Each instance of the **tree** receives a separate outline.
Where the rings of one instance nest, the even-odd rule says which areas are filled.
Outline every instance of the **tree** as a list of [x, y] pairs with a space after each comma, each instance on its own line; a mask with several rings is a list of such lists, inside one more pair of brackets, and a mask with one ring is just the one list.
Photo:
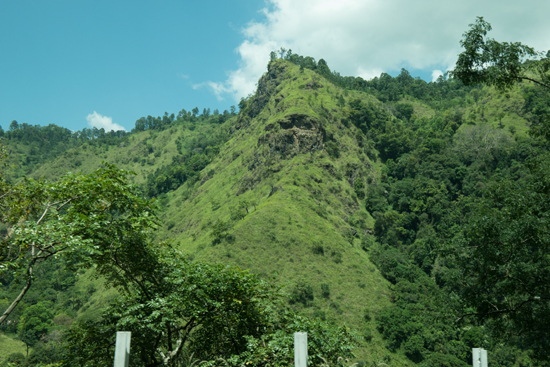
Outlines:
[[31, 286], [35, 275], [32, 270], [38, 263], [62, 256], [71, 264], [85, 268], [94, 266], [99, 273], [105, 275], [112, 282], [126, 282], [118, 277], [119, 257], [134, 253], [138, 254], [150, 230], [156, 227], [157, 223], [152, 204], [140, 197], [137, 187], [128, 183], [127, 175], [131, 172], [120, 170], [106, 163], [105, 166], [88, 175], [68, 173], [56, 182], [42, 180], [23, 179], [18, 183], [10, 184], [0, 179], [0, 220], [8, 226], [8, 234], [0, 240], [0, 274], [9, 273], [21, 279], [24, 285], [20, 293], [0, 317], [0, 324], [4, 321], [23, 298]]
[[167, 245], [149, 245], [148, 266], [131, 268], [132, 278], [143, 280], [129, 289], [119, 288], [124, 295], [105, 310], [101, 319], [94, 322], [83, 322], [72, 327], [67, 334], [65, 344], [67, 352], [65, 365], [103, 366], [109, 364], [112, 358], [116, 330], [127, 330], [132, 332], [132, 366], [173, 366], [192, 357], [209, 365], [218, 365], [219, 360], [225, 360], [228, 365], [238, 366], [258, 363], [276, 365], [288, 364], [292, 358], [292, 331], [311, 331], [312, 352], [310, 361], [320, 363], [322, 358], [334, 363], [338, 357], [349, 358], [354, 344], [353, 335], [344, 328], [334, 329], [325, 324], [303, 318], [284, 308], [279, 289], [271, 283], [238, 268], [193, 262]]
[[481, 320], [491, 320], [488, 324], [499, 338], [511, 340], [520, 340], [522, 344], [531, 346], [541, 359], [548, 359], [550, 320], [550, 206], [550, 157], [547, 155], [531, 158], [527, 165], [530, 174], [527, 178], [517, 181], [502, 180], [491, 185], [465, 229], [454, 240], [453, 255], [457, 268], [454, 274], [454, 281], [460, 294], [462, 317], [474, 317]]
[[18, 129], [19, 127], [19, 125], [17, 121], [15, 120], [13, 120], [10, 125], [9, 130], [10, 131], [14, 131]]
[[18, 336], [27, 346], [27, 356], [29, 346], [34, 346], [41, 338], [45, 336], [53, 325], [52, 320], [53, 316], [49, 302], [39, 302], [37, 304], [27, 307], [23, 313], [18, 324]]
[[413, 114], [414, 114], [414, 110], [413, 106], [407, 103], [400, 103], [395, 106], [395, 107], [400, 116], [408, 121], [409, 121]]
[[[550, 51], [545, 54], [536, 51], [532, 48], [519, 42], [498, 42], [490, 38], [486, 38], [487, 33], [493, 28], [482, 17], [478, 17], [475, 23], [470, 25], [470, 30], [464, 33], [463, 38], [460, 43], [465, 50], [459, 55], [455, 68], [451, 73], [453, 77], [459, 79], [467, 86], [471, 85], [482, 84], [492, 85], [503, 91], [507, 90], [517, 83], [526, 80], [533, 82], [545, 88], [550, 89]], [[532, 73], [536, 77], [531, 77]]]
[[[484, 321], [498, 339], [512, 341], [532, 349], [540, 360], [550, 360], [548, 352], [550, 345], [548, 334], [550, 327], [550, 241], [550, 181], [548, 174], [550, 167], [550, 157], [546, 151], [531, 148], [531, 156], [525, 163], [527, 174], [514, 181], [501, 179], [489, 184], [468, 223], [455, 237], [449, 250], [456, 265], [452, 278], [454, 287], [461, 297], [455, 298], [462, 315], [460, 319], [471, 317]], [[492, 27], [479, 16], [461, 42], [465, 50], [459, 56], [453, 75], [467, 85], [486, 84], [505, 92], [521, 81], [531, 81], [544, 90], [550, 91], [550, 53], [544, 55], [521, 43], [501, 43], [485, 37]], [[531, 127], [531, 134], [550, 139], [550, 123], [547, 115], [540, 124]]]

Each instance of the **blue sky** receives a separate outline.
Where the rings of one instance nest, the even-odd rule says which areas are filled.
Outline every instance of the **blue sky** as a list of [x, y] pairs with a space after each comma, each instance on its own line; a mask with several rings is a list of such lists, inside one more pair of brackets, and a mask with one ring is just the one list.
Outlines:
[[483, 15], [493, 26], [496, 40], [520, 41], [545, 50], [550, 48], [547, 36], [550, 32], [545, 15], [550, 13], [550, 2], [527, 0], [520, 4], [516, 1], [464, 0], [460, 2], [441, 0], [305, 0], [297, 1], [283, 0], [123, 1], [1, 0], [0, 5], [0, 124], [5, 130], [13, 119], [21, 123], [46, 125], [52, 123], [75, 130], [90, 127], [89, 123], [118, 125], [130, 130], [139, 117], [204, 107], [223, 111], [254, 90], [255, 83], [265, 68], [270, 50], [285, 46], [301, 54], [325, 59], [331, 68], [344, 74], [371, 78], [383, 71], [395, 75], [403, 67], [427, 80], [452, 67], [458, 53], [460, 36], [477, 15]]
[[235, 103], [231, 98], [220, 102], [208, 89], [193, 89], [192, 85], [209, 79], [222, 80], [226, 78], [225, 71], [237, 65], [239, 56], [234, 50], [242, 40], [240, 29], [249, 21], [262, 15], [257, 12], [264, 5], [248, 1], [80, 1], [3, 1], [0, 5], [0, 124], [5, 130], [13, 119], [23, 123], [46, 125], [53, 123], [73, 129], [87, 127], [86, 116], [94, 111], [129, 129], [140, 116], [161, 115], [166, 111], [176, 113], [184, 108], [189, 110], [196, 106], [224, 109]]

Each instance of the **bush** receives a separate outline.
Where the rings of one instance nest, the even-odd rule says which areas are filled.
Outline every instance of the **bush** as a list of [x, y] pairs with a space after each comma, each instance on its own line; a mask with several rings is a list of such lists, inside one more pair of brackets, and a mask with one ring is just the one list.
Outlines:
[[330, 289], [328, 284], [324, 283], [322, 283], [321, 286], [321, 293], [322, 297], [327, 299], [330, 298]]
[[317, 255], [324, 255], [324, 247], [321, 245], [316, 245], [312, 248], [312, 252]]
[[329, 141], [325, 143], [325, 148], [330, 157], [335, 158], [339, 158], [340, 156], [340, 151], [337, 144], [335, 142]]
[[1, 367], [18, 366], [22, 366], [25, 362], [25, 356], [21, 353], [13, 353], [9, 355], [8, 356], [4, 362], [0, 365]]
[[312, 306], [314, 299], [313, 289], [311, 285], [304, 283], [299, 283], [294, 287], [289, 296], [289, 303], [294, 304], [301, 303], [304, 307], [308, 307]]

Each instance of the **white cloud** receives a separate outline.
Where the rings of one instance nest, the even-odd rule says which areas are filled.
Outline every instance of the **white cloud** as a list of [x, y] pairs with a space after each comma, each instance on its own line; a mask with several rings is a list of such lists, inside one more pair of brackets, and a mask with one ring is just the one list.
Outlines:
[[367, 70], [362, 68], [363, 67], [358, 67], [357, 72], [354, 76], [358, 76], [366, 80], [370, 80], [376, 77], [379, 77], [380, 75], [383, 71], [382, 69], [372, 68]]
[[122, 130], [127, 130], [122, 126], [112, 122], [112, 117], [102, 116], [95, 111], [91, 114], [87, 115], [86, 119], [90, 127], [95, 127], [99, 129], [104, 128], [106, 132], [113, 130], [115, 131]]
[[224, 99], [223, 95], [229, 92], [227, 88], [224, 83], [208, 81], [208, 82], [201, 83], [197, 84], [193, 84], [192, 87], [195, 90], [205, 87], [206, 87], [212, 91], [216, 96], [217, 100], [220, 101], [224, 100]]
[[448, 70], [453, 66], [460, 49], [459, 42], [463, 33], [479, 14], [494, 26], [490, 36], [500, 41], [519, 41], [541, 50], [550, 49], [550, 25], [546, 16], [550, 11], [550, 1], [526, 0], [522, 2], [515, 0], [418, 0], [268, 0], [268, 7], [262, 10], [265, 18], [262, 22], [250, 22], [242, 31], [245, 39], [236, 49], [241, 59], [238, 69], [230, 72], [226, 81], [215, 86], [207, 84], [220, 99], [223, 94], [230, 93], [236, 101], [254, 91], [257, 80], [266, 69], [270, 51], [284, 47], [302, 55], [325, 59], [331, 68], [345, 75], [361, 76], [367, 80], [384, 72], [398, 71], [402, 68], [425, 70], [429, 76], [430, 70]]
[[433, 70], [431, 74], [432, 78], [432, 80], [430, 81], [434, 82], [441, 76], [444, 74], [441, 70]]

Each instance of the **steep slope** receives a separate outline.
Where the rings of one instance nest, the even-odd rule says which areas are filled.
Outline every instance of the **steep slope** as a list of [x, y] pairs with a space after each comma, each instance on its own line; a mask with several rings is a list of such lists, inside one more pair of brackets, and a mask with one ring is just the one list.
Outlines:
[[[286, 284], [290, 301], [311, 315], [346, 324], [370, 334], [377, 333], [365, 320], [365, 312], [370, 313], [389, 303], [389, 287], [360, 246], [359, 236], [370, 231], [374, 223], [357, 198], [364, 195], [365, 183], [378, 179], [378, 164], [370, 160], [365, 152], [366, 142], [360, 139], [355, 128], [346, 122], [346, 112], [336, 105], [344, 92], [309, 70], [302, 70], [286, 61], [278, 60], [269, 64], [269, 69], [259, 82], [257, 94], [249, 99], [233, 127], [232, 138], [223, 146], [217, 159], [204, 169], [201, 179], [194, 187], [183, 186], [169, 195], [169, 200], [163, 215], [170, 223], [163, 237], [174, 239], [184, 251], [199, 259], [234, 264], [266, 276], [277, 274], [278, 283]], [[391, 121], [392, 116], [384, 112], [374, 98], [360, 93], [349, 93], [347, 99], [360, 98], [380, 108], [380, 115]], [[369, 346], [371, 357], [381, 357], [385, 353], [377, 336], [373, 348]]]

